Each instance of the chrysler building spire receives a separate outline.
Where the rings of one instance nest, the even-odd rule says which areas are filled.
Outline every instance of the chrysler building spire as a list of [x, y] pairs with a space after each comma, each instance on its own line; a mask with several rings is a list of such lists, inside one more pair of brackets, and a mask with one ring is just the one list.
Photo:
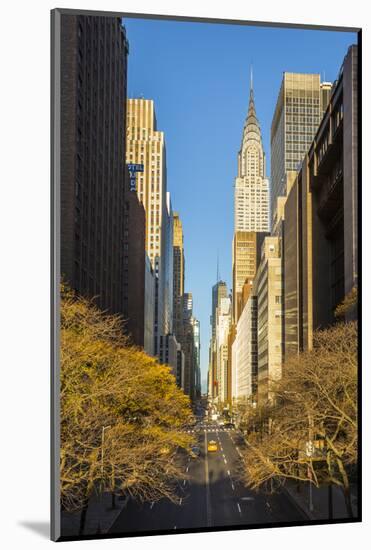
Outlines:
[[250, 89], [247, 115], [244, 124], [240, 149], [238, 156], [238, 175], [235, 182], [235, 231], [268, 231], [268, 217], [267, 213], [268, 195], [268, 182], [265, 172], [265, 156], [263, 146], [261, 131], [256, 112], [253, 87], [253, 74], [251, 65], [250, 70]]

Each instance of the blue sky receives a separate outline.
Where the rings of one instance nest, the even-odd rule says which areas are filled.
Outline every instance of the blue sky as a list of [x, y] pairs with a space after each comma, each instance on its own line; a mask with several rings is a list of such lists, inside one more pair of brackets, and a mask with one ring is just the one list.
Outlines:
[[355, 33], [256, 27], [242, 25], [212, 24], [125, 18], [124, 22], [130, 47], [128, 71], [128, 96], [154, 99], [158, 129], [164, 131], [167, 149], [168, 189], [171, 193], [173, 209], [179, 212], [183, 223], [186, 261], [186, 291], [194, 294], [194, 314], [201, 322], [201, 361], [202, 379], [205, 380], [208, 366], [208, 349], [210, 333], [211, 289], [216, 280], [216, 264], [218, 253], [221, 276], [231, 288], [231, 247], [233, 232], [233, 185], [237, 169], [237, 155], [248, 105], [250, 74], [252, 64], [256, 110], [260, 122], [267, 161], [267, 175], [270, 175], [270, 127], [283, 72], [320, 72], [322, 80], [335, 81], [349, 45], [358, 41]]

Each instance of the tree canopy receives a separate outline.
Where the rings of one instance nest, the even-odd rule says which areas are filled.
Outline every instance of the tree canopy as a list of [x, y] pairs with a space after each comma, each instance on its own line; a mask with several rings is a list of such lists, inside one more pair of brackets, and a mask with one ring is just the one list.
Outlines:
[[250, 408], [246, 415], [249, 428], [248, 444], [244, 458], [244, 479], [250, 487], [257, 488], [269, 480], [281, 481], [287, 478], [309, 482], [317, 486], [323, 483], [329, 483], [341, 486], [346, 494], [349, 492], [349, 471], [357, 462], [357, 436], [358, 432], [357, 413], [357, 322], [337, 323], [330, 328], [315, 332], [313, 349], [288, 357], [283, 366], [281, 380], [272, 383], [274, 397], [273, 402], [259, 405], [256, 409]]
[[92, 302], [77, 296], [63, 284], [61, 301], [60, 392], [61, 426], [61, 455], [60, 478], [62, 508], [71, 511], [84, 507], [93, 491], [125, 492], [143, 500], [156, 500], [165, 497], [176, 500], [175, 486], [177, 478], [184, 477], [179, 462], [179, 449], [189, 450], [192, 441], [191, 436], [184, 432], [183, 427], [189, 422], [192, 415], [189, 399], [177, 386], [169, 368], [130, 344], [124, 334], [120, 317], [103, 314]]

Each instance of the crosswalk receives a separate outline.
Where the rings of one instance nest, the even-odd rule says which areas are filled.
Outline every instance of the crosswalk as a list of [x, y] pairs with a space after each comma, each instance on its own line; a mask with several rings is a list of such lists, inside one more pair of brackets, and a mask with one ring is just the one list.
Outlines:
[[211, 427], [205, 428], [202, 427], [198, 428], [185, 430], [186, 433], [196, 433], [203, 432], [208, 433], [206, 432], [214, 433], [223, 432], [227, 432], [234, 431], [234, 428], [229, 428], [221, 427], [209, 428]]

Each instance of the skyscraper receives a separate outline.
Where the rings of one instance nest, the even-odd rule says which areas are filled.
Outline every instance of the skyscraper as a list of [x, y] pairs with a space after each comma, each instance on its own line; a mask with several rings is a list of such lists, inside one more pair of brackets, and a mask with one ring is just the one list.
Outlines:
[[124, 224], [124, 233], [123, 246], [124, 250], [123, 263], [123, 314], [125, 321], [125, 330], [131, 337], [135, 344], [142, 347], [147, 354], [154, 355], [154, 297], [155, 285], [154, 272], [145, 249], [145, 211], [137, 196], [136, 192], [130, 189], [126, 178], [125, 194], [123, 218]]
[[238, 321], [236, 328], [236, 334], [232, 346], [231, 354], [232, 362], [231, 369], [233, 390], [232, 391], [234, 399], [238, 402], [250, 400], [256, 400], [257, 374], [257, 295], [252, 291]]
[[331, 91], [331, 83], [320, 83], [320, 74], [305, 74], [284, 72], [271, 127], [271, 180], [270, 203], [270, 218], [273, 220], [277, 197], [286, 195], [286, 176], [288, 171], [298, 171], [302, 160], [310, 145], [327, 106]]
[[194, 358], [195, 364], [194, 368], [195, 386], [195, 397], [200, 399], [201, 393], [201, 382], [200, 359], [200, 321], [193, 316], [192, 315], [191, 323], [193, 328], [194, 344]]
[[184, 390], [186, 394], [193, 400], [195, 396], [195, 352], [195, 343], [193, 325], [193, 300], [192, 293], [183, 293], [183, 337], [181, 343], [182, 349], [184, 353]]
[[[357, 46], [352, 45], [348, 50], [333, 89], [329, 103], [307, 155], [287, 197], [284, 209], [285, 222], [284, 263], [285, 355], [313, 347], [313, 331], [331, 325], [336, 319], [334, 315], [336, 308], [353, 288], [357, 287], [358, 263], [357, 213], [358, 165], [358, 83], [357, 79], [359, 63]], [[350, 317], [356, 314], [354, 310], [347, 313]]]
[[178, 342], [182, 335], [182, 299], [184, 292], [184, 276], [185, 268], [184, 245], [182, 223], [178, 213], [173, 211], [173, 330]]
[[212, 312], [210, 317], [211, 331], [211, 336], [209, 350], [209, 359], [208, 382], [208, 393], [210, 398], [213, 399], [217, 396], [218, 390], [217, 370], [218, 360], [218, 353], [216, 340], [216, 336], [218, 316], [218, 312], [220, 308], [222, 300], [228, 298], [228, 291], [226, 283], [223, 281], [218, 281], [212, 288]]
[[257, 296], [257, 348], [258, 352], [257, 361], [257, 380], [258, 400], [264, 402], [271, 397], [271, 383], [281, 377], [282, 365], [282, 273], [281, 250], [281, 241], [279, 237], [266, 237], [263, 244], [261, 258], [254, 283], [253, 295]]
[[96, 297], [96, 302], [99, 307], [112, 313], [123, 313], [123, 249], [124, 173], [125, 145], [125, 113], [128, 45], [120, 18], [82, 15], [70, 15], [62, 14], [61, 19], [61, 183], [60, 191], [61, 195], [61, 275], [78, 293], [90, 297]]
[[240, 150], [238, 154], [238, 175], [235, 180], [234, 216], [235, 222], [232, 252], [233, 285], [232, 292], [232, 307], [233, 323], [237, 323], [241, 310], [241, 296], [242, 288], [248, 278], [252, 282], [256, 269], [256, 248], [257, 244], [256, 233], [267, 233], [269, 229], [269, 218], [268, 181], [265, 170], [265, 159], [260, 128], [256, 113], [252, 83], [251, 77], [249, 104], [247, 116], [244, 125]]
[[221, 299], [228, 297], [228, 291], [226, 283], [223, 281], [218, 281], [212, 288], [212, 314], [210, 320], [212, 328], [212, 336], [215, 337], [216, 326], [217, 318], [216, 319], [217, 313], [217, 308], [220, 307]]
[[166, 213], [164, 221], [165, 240], [164, 247], [164, 254], [163, 252], [164, 260], [163, 264], [164, 270], [164, 275], [162, 279], [163, 289], [162, 293], [163, 297], [163, 317], [164, 321], [163, 330], [163, 334], [173, 334], [173, 214], [170, 193], [166, 192]]
[[220, 303], [216, 311], [216, 335], [215, 339], [216, 359], [216, 390], [217, 400], [220, 406], [226, 404], [228, 396], [228, 340], [231, 322], [231, 301], [229, 296], [224, 298], [221, 298]]
[[169, 216], [166, 192], [166, 156], [164, 134], [157, 130], [157, 126], [153, 100], [141, 99], [127, 99], [127, 144], [126, 159], [127, 163], [143, 164], [144, 172], [137, 174], [137, 191], [139, 199], [145, 208], [146, 216], [146, 249], [156, 276], [155, 295], [155, 337], [154, 351], [157, 356], [159, 352], [159, 336], [167, 333], [165, 324], [168, 317], [164, 306], [165, 302], [166, 262], [166, 240], [168, 236], [167, 220]]
[[268, 211], [269, 207], [268, 194], [268, 182], [265, 171], [265, 154], [263, 148], [260, 128], [255, 109], [253, 89], [251, 82], [249, 104], [248, 111], [244, 126], [240, 150], [238, 154], [238, 175], [235, 180], [234, 216], [235, 222], [235, 232], [240, 231], [246, 231], [267, 232], [269, 229], [269, 218]]

